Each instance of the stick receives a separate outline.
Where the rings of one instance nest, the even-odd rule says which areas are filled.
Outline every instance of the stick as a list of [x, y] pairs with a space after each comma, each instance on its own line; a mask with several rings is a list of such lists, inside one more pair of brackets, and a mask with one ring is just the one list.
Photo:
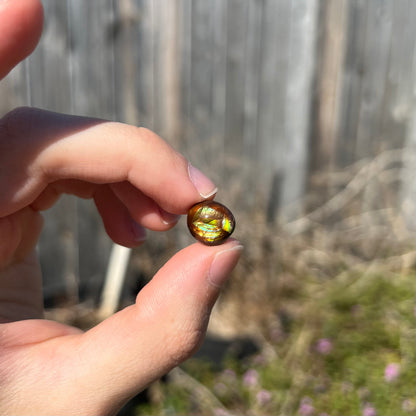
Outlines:
[[102, 295], [101, 304], [98, 311], [98, 315], [100, 319], [104, 319], [116, 312], [119, 304], [122, 287], [124, 282], [131, 251], [130, 249], [116, 244], [113, 244], [106, 275]]

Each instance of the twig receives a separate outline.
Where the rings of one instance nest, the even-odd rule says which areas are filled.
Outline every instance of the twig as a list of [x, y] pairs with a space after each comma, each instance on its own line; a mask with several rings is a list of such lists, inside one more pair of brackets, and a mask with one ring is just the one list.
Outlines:
[[129, 248], [124, 247], [114, 244], [112, 249], [105, 279], [104, 288], [102, 294], [102, 298], [100, 307], [98, 311], [98, 316], [102, 319], [104, 319], [112, 314], [116, 311], [119, 304], [122, 287], [125, 279], [125, 275], [131, 252]]
[[382, 153], [360, 169], [350, 182], [346, 185], [344, 189], [334, 196], [320, 207], [303, 217], [285, 225], [284, 229], [291, 234], [298, 234], [306, 231], [312, 227], [314, 223], [319, 223], [325, 218], [335, 213], [344, 207], [358, 194], [362, 191], [371, 180], [385, 170], [390, 164], [403, 162], [406, 159], [415, 159], [415, 155], [403, 153], [403, 149], [386, 151]]

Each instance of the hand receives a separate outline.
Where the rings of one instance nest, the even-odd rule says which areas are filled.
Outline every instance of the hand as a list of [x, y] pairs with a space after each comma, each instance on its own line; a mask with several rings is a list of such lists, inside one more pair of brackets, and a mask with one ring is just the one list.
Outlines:
[[[138, 295], [135, 304], [124, 309], [85, 333], [75, 328], [41, 319], [43, 312], [40, 269], [34, 250], [42, 225], [40, 211], [51, 206], [63, 192], [86, 198], [93, 198], [109, 235], [116, 242], [131, 247], [142, 243], [145, 237], [145, 229], [166, 230], [172, 227], [180, 214], [184, 214], [191, 205], [216, 193], [213, 183], [156, 135], [148, 130], [120, 124], [24, 108], [13, 111], [0, 119], [0, 413], [19, 415], [113, 414], [130, 398], [192, 354], [202, 341], [211, 309], [218, 296], [221, 286], [237, 261], [242, 248], [234, 239], [221, 246], [207, 247], [197, 243], [176, 254]], [[42, 7], [38, 0], [0, 1], [0, 75], [4, 75], [34, 48], [42, 27]]]

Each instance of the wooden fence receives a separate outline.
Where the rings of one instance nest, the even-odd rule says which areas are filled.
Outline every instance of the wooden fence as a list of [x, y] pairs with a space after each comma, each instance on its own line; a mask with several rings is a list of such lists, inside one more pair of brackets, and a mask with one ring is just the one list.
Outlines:
[[[388, 149], [405, 148], [405, 155], [416, 154], [415, 91], [416, 2], [408, 0], [205, 0], [44, 0], [45, 26], [41, 42], [34, 54], [14, 70], [0, 85], [2, 114], [16, 106], [27, 105], [143, 125], [152, 129], [180, 150], [219, 184], [219, 198], [237, 209], [241, 221], [249, 221], [254, 208], [265, 210], [270, 223], [278, 218], [292, 218], [302, 212], [302, 204], [297, 203], [313, 185], [309, 178], [316, 172], [332, 172], [364, 158], [371, 158]], [[65, 282], [66, 290], [77, 290], [72, 283], [78, 279], [89, 282], [91, 293], [101, 284], [107, 262], [110, 245], [93, 208], [88, 202], [64, 198], [47, 214], [48, 220], [40, 247], [47, 288], [53, 293]], [[415, 165], [408, 157], [401, 167], [403, 180], [399, 183], [397, 208], [404, 207], [410, 220], [415, 216]]]

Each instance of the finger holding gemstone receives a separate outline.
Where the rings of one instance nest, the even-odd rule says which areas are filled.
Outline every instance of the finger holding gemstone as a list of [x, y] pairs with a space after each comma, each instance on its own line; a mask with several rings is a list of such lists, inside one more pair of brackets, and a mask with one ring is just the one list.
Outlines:
[[193, 237], [204, 244], [212, 246], [222, 244], [233, 233], [235, 226], [235, 220], [233, 215], [229, 209], [222, 204], [214, 201], [203, 201], [192, 206], [188, 212], [187, 223], [189, 229]]

